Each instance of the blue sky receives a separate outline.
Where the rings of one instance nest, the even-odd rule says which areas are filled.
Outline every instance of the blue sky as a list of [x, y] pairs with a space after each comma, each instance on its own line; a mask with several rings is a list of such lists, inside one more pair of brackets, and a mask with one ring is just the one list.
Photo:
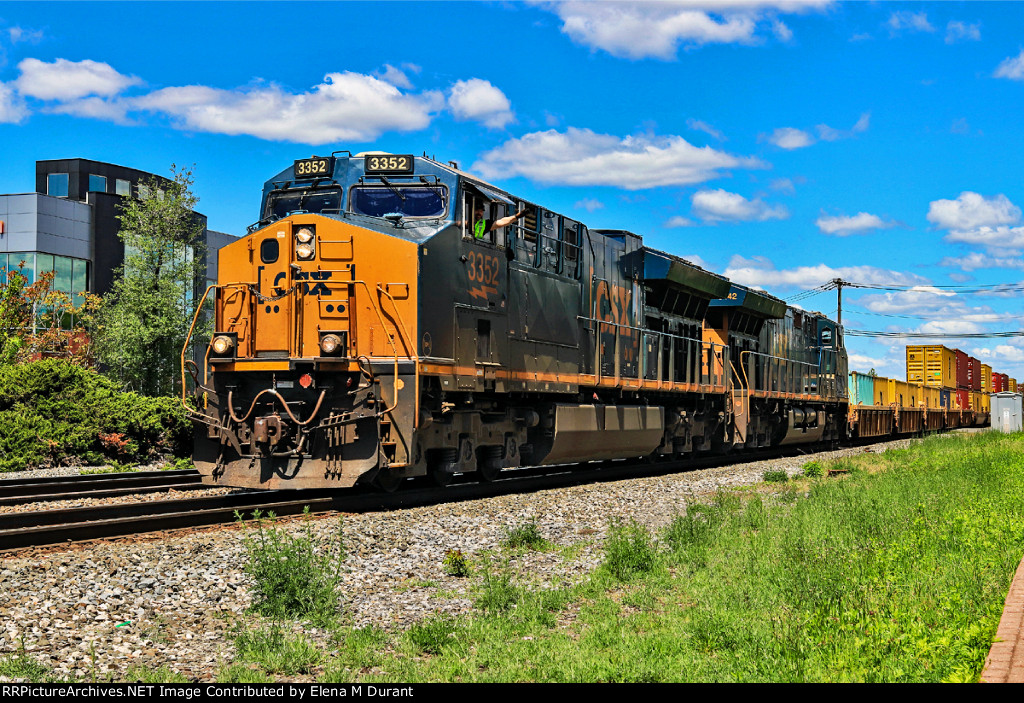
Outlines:
[[[991, 286], [1024, 283], [1024, 129], [1024, 2], [693, 2], [195, 3], [0, 3], [0, 142], [4, 156], [0, 193], [32, 191], [35, 159], [83, 157], [169, 174], [170, 164], [195, 165], [195, 190], [211, 228], [241, 235], [257, 215], [261, 184], [294, 159], [340, 149], [422, 153], [453, 161], [512, 192], [599, 227], [629, 229], [643, 235], [648, 245], [690, 258], [704, 267], [787, 299], [837, 278], [882, 287], [843, 289], [844, 325], [855, 330], [969, 334], [1022, 331], [1020, 292], [992, 291]], [[1024, 381], [1024, 338], [949, 338], [910, 343], [943, 343], [966, 350], [1001, 371]], [[851, 367], [903, 378], [903, 340], [850, 338]], [[799, 304], [834, 316], [837, 296], [831, 291], [803, 298]]]

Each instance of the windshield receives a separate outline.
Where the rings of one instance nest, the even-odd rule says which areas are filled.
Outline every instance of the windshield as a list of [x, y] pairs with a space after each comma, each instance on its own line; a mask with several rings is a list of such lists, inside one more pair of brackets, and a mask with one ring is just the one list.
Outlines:
[[265, 218], [270, 219], [280, 219], [293, 212], [300, 211], [312, 213], [340, 214], [342, 193], [338, 186], [328, 188], [308, 188], [272, 191], [268, 199]]
[[446, 186], [439, 184], [430, 186], [403, 186], [399, 185], [385, 186], [356, 186], [351, 189], [350, 200], [350, 208], [352, 212], [379, 217], [391, 213], [400, 213], [408, 217], [442, 217], [447, 209], [448, 191]]

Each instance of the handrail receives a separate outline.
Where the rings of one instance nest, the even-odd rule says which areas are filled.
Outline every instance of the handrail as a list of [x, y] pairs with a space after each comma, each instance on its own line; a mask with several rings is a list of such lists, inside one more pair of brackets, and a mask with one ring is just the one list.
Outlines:
[[[414, 354], [411, 358], [414, 360], [415, 393], [413, 427], [414, 430], [418, 428], [419, 421], [420, 401], [420, 363], [418, 354]], [[400, 311], [393, 296], [378, 282], [377, 287], [378, 292], [383, 294], [392, 302], [398, 322], [401, 327], [403, 335], [408, 342], [411, 349], [415, 352], [415, 342], [409, 334], [405, 327]]]
[[[235, 287], [247, 287], [253, 284], [239, 282], [234, 283], [220, 284], [210, 284], [206, 289], [197, 306], [180, 355], [181, 373], [181, 380], [182, 386], [180, 399], [183, 407], [189, 412], [194, 411], [186, 405], [185, 357], [194, 331], [204, 304], [210, 290], [215, 289]], [[204, 362], [204, 386], [207, 381], [206, 365]], [[213, 314], [216, 318], [216, 309]]]
[[[722, 367], [721, 376], [722, 385], [725, 385], [726, 366], [727, 362], [731, 364], [727, 357], [728, 345], [713, 342], [674, 334], [586, 316], [578, 315], [576, 320], [601, 325], [607, 325], [614, 328], [613, 332], [616, 338], [616, 355], [618, 351], [619, 330], [624, 329], [646, 334], [662, 336], [669, 338], [693, 343], [700, 346], [700, 350], [709, 352], [715, 359], [719, 359]], [[602, 377], [600, 358], [600, 345], [595, 343], [595, 365], [594, 374], [600, 383]], [[617, 358], [615, 362], [616, 387], [619, 387], [620, 375], [620, 364]], [[638, 358], [638, 369], [636, 379], [639, 383], [644, 380], [642, 366]], [[719, 375], [709, 370], [709, 379], [713, 384], [715, 378]], [[706, 360], [710, 367], [714, 359], [710, 358]], [[585, 328], [594, 331], [593, 326]], [[664, 379], [658, 378], [660, 384]]]

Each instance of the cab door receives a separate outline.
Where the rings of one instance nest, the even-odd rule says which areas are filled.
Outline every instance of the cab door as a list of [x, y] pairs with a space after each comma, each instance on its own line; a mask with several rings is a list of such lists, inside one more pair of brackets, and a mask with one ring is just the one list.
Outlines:
[[256, 248], [257, 285], [258, 295], [255, 300], [254, 331], [255, 357], [285, 358], [290, 355], [290, 325], [295, 297], [289, 267], [292, 249], [287, 220], [268, 227]]

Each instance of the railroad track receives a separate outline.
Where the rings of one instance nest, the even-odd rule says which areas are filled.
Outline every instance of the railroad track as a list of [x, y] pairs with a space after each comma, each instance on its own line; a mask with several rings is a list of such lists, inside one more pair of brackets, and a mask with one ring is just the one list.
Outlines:
[[202, 484], [199, 473], [195, 469], [182, 470], [117, 473], [39, 478], [17, 478], [0, 480], [0, 506], [10, 506], [28, 503], [85, 498], [102, 498], [164, 491], [168, 490], [183, 491], [197, 490], [209, 487]]
[[[353, 489], [343, 491], [319, 490], [239, 491], [231, 494], [155, 500], [63, 509], [0, 513], [0, 552], [173, 530], [228, 524], [238, 521], [238, 515], [249, 520], [254, 510], [279, 516], [328, 512], [357, 513], [400, 509], [440, 503], [472, 500], [509, 493], [526, 493], [588, 483], [623, 480], [731, 464], [736, 458], [718, 456], [699, 460], [660, 462], [654, 463], [618, 460], [577, 466], [535, 467], [507, 472], [508, 476], [491, 483], [480, 483], [467, 480], [440, 489], [414, 480], [407, 489], [389, 494]], [[120, 495], [135, 490], [123, 484], [115, 488], [105, 487], [97, 476], [83, 476], [77, 494], [92, 498], [114, 489]], [[58, 481], [26, 479], [21, 482], [24, 487], [73, 483], [76, 477], [65, 477]], [[170, 472], [147, 472], [139, 475], [140, 492], [159, 490], [149, 474]], [[777, 451], [770, 454], [745, 455], [741, 464], [783, 455]], [[0, 501], [19, 499], [0, 490]], [[83, 490], [82, 482], [98, 491]], [[7, 490], [15, 490], [15, 486], [2, 486]]]
[[[391, 510], [449, 502], [464, 501], [511, 493], [524, 493], [568, 487], [574, 485], [648, 477], [686, 471], [752, 463], [786, 456], [811, 455], [807, 446], [765, 450], [738, 456], [721, 455], [676, 461], [655, 462], [618, 460], [578, 465], [527, 468], [507, 472], [501, 480], [489, 483], [471, 481], [471, 475], [445, 488], [430, 487], [421, 481], [412, 481], [403, 489], [389, 495], [359, 488], [336, 492], [329, 489], [305, 490], [242, 490], [226, 495], [132, 502], [78, 508], [0, 513], [0, 552], [180, 529], [229, 524], [241, 517], [250, 519], [254, 510], [281, 516], [329, 512], [356, 513]], [[128, 475], [103, 475], [63, 478], [59, 480], [27, 479], [13, 481], [25, 486], [80, 482], [78, 493], [91, 498], [116, 489], [118, 494], [159, 490], [153, 474], [183, 474], [179, 478], [193, 480], [199, 475], [194, 472], [139, 472], [139, 490], [123, 485], [113, 488], [102, 486], [103, 478]], [[13, 486], [0, 486], [0, 500], [16, 500], [4, 491], [17, 489]], [[98, 491], [82, 490], [84, 483]], [[175, 487], [192, 486], [187, 481]]]

